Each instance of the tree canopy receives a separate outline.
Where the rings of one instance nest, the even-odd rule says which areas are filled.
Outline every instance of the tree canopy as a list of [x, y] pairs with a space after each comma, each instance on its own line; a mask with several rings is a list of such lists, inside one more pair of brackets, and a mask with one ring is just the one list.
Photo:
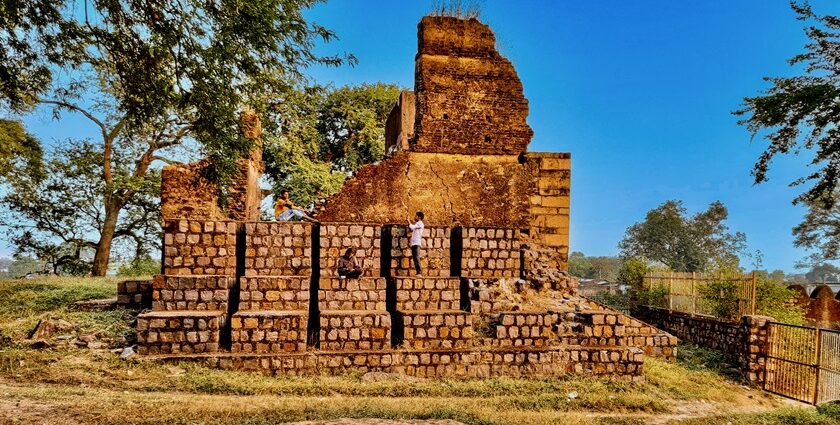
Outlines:
[[[57, 119], [65, 112], [83, 115], [98, 131], [97, 141], [75, 141], [70, 150], [56, 154], [73, 156], [65, 169], [52, 158], [47, 181], [13, 182], [14, 187], [44, 189], [40, 185], [55, 185], [53, 193], [27, 194], [14, 189], [14, 206], [24, 206], [34, 202], [66, 209], [67, 201], [48, 198], [58, 193], [73, 194], [59, 179], [80, 184], [78, 191], [101, 197], [90, 202], [98, 207], [86, 235], [98, 235], [97, 241], [78, 237], [72, 232], [52, 232], [76, 240], [84, 239], [95, 252], [91, 272], [101, 277], [107, 270], [114, 238], [121, 236], [119, 222], [132, 219], [132, 207], [149, 193], [145, 189], [158, 178], [152, 162], [172, 160], [171, 150], [189, 139], [195, 140], [202, 153], [211, 159], [205, 174], [224, 188], [236, 170], [235, 161], [250, 149], [250, 142], [240, 131], [239, 113], [247, 106], [265, 117], [271, 103], [304, 81], [302, 70], [312, 64], [336, 65], [356, 60], [351, 56], [318, 56], [313, 50], [318, 40], [330, 41], [335, 33], [304, 19], [302, 11], [322, 0], [236, 0], [209, 2], [188, 0], [124, 1], [24, 0], [0, 3], [0, 108], [20, 115], [40, 105], [51, 106]], [[26, 245], [45, 247], [42, 239], [24, 232]], [[71, 168], [95, 160], [98, 166], [84, 166], [84, 172]], [[0, 151], [0, 165], [5, 163], [6, 152]], [[92, 181], [78, 181], [82, 175]], [[58, 212], [78, 214], [78, 210]]]
[[840, 119], [840, 18], [832, 16], [817, 16], [807, 3], [801, 4], [794, 1], [790, 4], [801, 21], [810, 23], [804, 30], [810, 41], [805, 47], [805, 52], [797, 55], [789, 60], [790, 65], [804, 66], [804, 76], [764, 78], [773, 85], [760, 96], [744, 98], [744, 107], [733, 113], [744, 117], [739, 123], [746, 126], [754, 137], [761, 133], [768, 144], [766, 149], [760, 156], [752, 172], [757, 184], [768, 180], [767, 174], [772, 160], [779, 154], [810, 152], [814, 154], [810, 164], [816, 169], [791, 184], [798, 185], [813, 182], [812, 186], [799, 196], [796, 201], [818, 202], [828, 209], [836, 202], [836, 198], [826, 195], [834, 192], [840, 180], [840, 129], [837, 125]]
[[739, 261], [738, 254], [744, 249], [746, 237], [742, 232], [731, 233], [724, 222], [728, 216], [728, 211], [721, 202], [713, 202], [707, 210], [689, 217], [681, 201], [670, 200], [647, 213], [644, 221], [633, 225], [628, 228], [623, 239], [618, 245], [624, 258], [637, 258], [660, 263], [675, 271], [691, 272], [708, 270], [715, 267], [736, 267]]
[[276, 194], [285, 189], [291, 189], [297, 202], [308, 204], [317, 198], [329, 196], [339, 190], [345, 178], [363, 164], [376, 162], [382, 159], [385, 152], [384, 127], [388, 115], [398, 99], [400, 88], [394, 84], [376, 83], [336, 88], [329, 86], [312, 86], [288, 92], [286, 96], [278, 99], [271, 107], [264, 137], [264, 156], [266, 164], [266, 173], [272, 182]]

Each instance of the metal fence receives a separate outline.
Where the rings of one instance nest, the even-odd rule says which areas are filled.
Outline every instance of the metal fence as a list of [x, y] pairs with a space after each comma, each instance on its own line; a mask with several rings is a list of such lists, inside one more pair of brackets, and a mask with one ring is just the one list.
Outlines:
[[729, 274], [723, 273], [660, 272], [652, 272], [644, 275], [643, 286], [647, 289], [662, 288], [666, 290], [664, 305], [656, 305], [670, 310], [693, 314], [718, 315], [712, 303], [705, 299], [701, 293], [702, 286], [717, 282], [728, 283], [733, 292], [732, 307], [732, 315], [736, 317], [755, 314], [755, 299], [756, 277], [755, 271], [749, 274], [733, 273]]
[[769, 325], [769, 343], [764, 386], [765, 390], [801, 401], [814, 404], [840, 399], [840, 331], [836, 331], [774, 322]]

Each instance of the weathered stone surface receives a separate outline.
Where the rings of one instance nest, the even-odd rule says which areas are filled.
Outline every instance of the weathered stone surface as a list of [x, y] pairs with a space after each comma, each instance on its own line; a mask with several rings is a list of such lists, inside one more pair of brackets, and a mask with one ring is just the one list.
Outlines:
[[526, 195], [532, 190], [533, 179], [528, 168], [519, 163], [516, 156], [470, 155], [453, 155], [430, 153], [400, 152], [378, 164], [368, 164], [358, 169], [355, 175], [346, 181], [341, 191], [328, 199], [325, 209], [318, 214], [321, 221], [345, 221], [379, 223], [406, 223], [418, 211], [424, 211], [426, 216], [424, 223], [428, 226], [450, 226], [456, 222], [464, 225], [509, 228], [527, 227], [530, 204]]
[[117, 304], [124, 307], [129, 308], [141, 309], [146, 308], [151, 308], [152, 304], [152, 281], [148, 280], [130, 280], [117, 283]]
[[527, 123], [528, 103], [523, 94], [523, 87], [511, 63], [495, 50], [495, 37], [489, 27], [474, 19], [466, 20], [449, 17], [427, 17], [422, 19], [418, 27], [418, 51], [415, 76], [416, 116], [415, 134], [411, 146], [413, 151], [462, 154], [517, 155], [525, 151], [534, 133]]
[[306, 334], [308, 315], [305, 311], [241, 311], [234, 314], [231, 319], [231, 353], [277, 353], [302, 352], [306, 350]]

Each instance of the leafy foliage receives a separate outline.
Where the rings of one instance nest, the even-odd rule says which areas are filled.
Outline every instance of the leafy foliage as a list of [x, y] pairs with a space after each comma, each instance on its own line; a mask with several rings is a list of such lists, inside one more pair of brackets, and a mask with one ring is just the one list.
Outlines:
[[739, 232], [732, 234], [724, 223], [729, 214], [723, 203], [717, 202], [712, 203], [707, 210], [688, 217], [681, 201], [671, 200], [648, 212], [643, 222], [635, 224], [628, 228], [624, 238], [619, 244], [623, 258], [633, 257], [663, 264], [672, 270], [689, 272], [704, 271], [714, 266], [726, 266], [735, 267], [738, 263], [738, 253], [743, 250], [745, 243], [745, 235]]
[[317, 86], [301, 88], [290, 92], [272, 106], [264, 143], [264, 157], [266, 164], [266, 174], [272, 182], [275, 194], [285, 189], [291, 189], [294, 199], [300, 204], [308, 204], [319, 198], [326, 197], [338, 191], [347, 175], [363, 164], [379, 161], [384, 157], [384, 132], [385, 122], [399, 95], [400, 87], [390, 84], [377, 83], [337, 88]]
[[7, 236], [16, 248], [18, 255], [31, 255], [47, 263], [47, 269], [55, 273], [78, 274], [89, 274], [105, 217], [103, 201], [106, 196], [126, 196], [123, 212], [117, 221], [114, 236], [118, 243], [122, 243], [136, 256], [142, 256], [158, 247], [159, 231], [159, 214], [158, 203], [160, 182], [158, 173], [151, 171], [137, 179], [130, 174], [131, 156], [122, 149], [115, 149], [114, 164], [115, 188], [107, 185], [102, 179], [101, 146], [87, 141], [71, 141], [54, 151], [42, 166], [46, 176], [22, 172], [8, 176], [5, 195], [0, 200], [4, 210], [0, 215], [0, 222], [7, 232]]
[[20, 122], [11, 120], [0, 119], [0, 180], [15, 170], [22, 170], [34, 176], [43, 177], [43, 170], [40, 168], [43, 154], [40, 141], [30, 134], [26, 132], [23, 126]]
[[787, 288], [784, 278], [777, 273], [769, 273], [766, 271], [758, 271], [756, 281], [756, 310], [757, 314], [770, 316], [781, 322], [801, 325], [804, 324], [804, 318], [805, 312], [804, 308], [793, 303], [796, 296], [796, 292]]
[[825, 209], [837, 202], [833, 197], [826, 197], [825, 193], [833, 193], [840, 179], [840, 129], [836, 124], [840, 119], [840, 104], [837, 100], [840, 95], [840, 19], [832, 16], [817, 16], [807, 3], [800, 4], [794, 0], [791, 4], [800, 21], [812, 23], [804, 30], [810, 41], [805, 47], [805, 52], [795, 56], [788, 61], [792, 65], [804, 65], [805, 75], [786, 78], [764, 78], [774, 85], [760, 96], [744, 98], [744, 108], [733, 113], [746, 117], [740, 121], [755, 136], [766, 130], [763, 138], [768, 141], [768, 147], [760, 156], [752, 172], [756, 183], [767, 181], [767, 173], [771, 162], [776, 155], [812, 151], [814, 155], [811, 164], [822, 168], [793, 182], [796, 186], [811, 181], [816, 182], [807, 191], [798, 197], [797, 201], [820, 202]]
[[[98, 176], [105, 188], [100, 193], [102, 218], [96, 231], [101, 236], [95, 244], [92, 274], [104, 276], [111, 255], [112, 241], [117, 235], [116, 223], [137, 190], [132, 185], [155, 173], [152, 162], [168, 161], [169, 149], [180, 144], [192, 137], [211, 160], [205, 174], [225, 189], [236, 169], [236, 161], [252, 147], [240, 130], [239, 114], [246, 106], [264, 115], [269, 104], [303, 80], [302, 69], [313, 64], [337, 65], [356, 60], [351, 56], [318, 56], [313, 51], [317, 40], [331, 41], [335, 33], [306, 21], [301, 11], [322, 1], [318, 0], [234, 0], [219, 2], [169, 0], [120, 2], [108, 0], [78, 1], [24, 0], [4, 3], [0, 10], [0, 106], [20, 114], [40, 105], [51, 106], [57, 119], [64, 112], [80, 113], [100, 130], [101, 140], [97, 142], [102, 170]], [[114, 175], [120, 148], [135, 166], [127, 179]]]
[[818, 200], [814, 201], [806, 200], [808, 211], [800, 224], [793, 228], [795, 239], [794, 244], [799, 247], [816, 250], [812, 258], [817, 263], [830, 260], [840, 259], [840, 200], [840, 188], [833, 192], [831, 201]]
[[638, 291], [643, 289], [643, 280], [645, 275], [648, 271], [648, 265], [643, 261], [636, 258], [630, 258], [623, 262], [617, 274], [617, 280], [628, 285], [635, 290]]
[[131, 262], [124, 264], [118, 269], [117, 274], [119, 276], [128, 276], [132, 277], [141, 276], [150, 276], [161, 273], [161, 265], [160, 261], [154, 259], [147, 255], [148, 256], [138, 257], [134, 258]]
[[812, 267], [805, 275], [808, 282], [813, 283], [840, 282], [840, 268], [831, 264], [825, 263], [812, 265]]
[[572, 252], [569, 257], [569, 272], [574, 276], [589, 279], [602, 279], [610, 281], [615, 281], [617, 274], [620, 265], [620, 261], [617, 257], [605, 256], [586, 257], [582, 252]]
[[724, 279], [710, 281], [702, 284], [698, 288], [698, 292], [702, 297], [702, 301], [705, 307], [703, 311], [716, 317], [731, 319], [738, 317], [740, 311], [739, 308], [740, 299], [738, 282], [734, 280]]

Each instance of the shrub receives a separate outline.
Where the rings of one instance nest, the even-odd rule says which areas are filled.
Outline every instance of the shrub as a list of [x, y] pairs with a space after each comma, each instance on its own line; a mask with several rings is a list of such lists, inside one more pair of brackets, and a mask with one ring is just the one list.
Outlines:
[[122, 265], [118, 270], [117, 275], [120, 276], [147, 276], [159, 274], [161, 269], [161, 265], [159, 261], [155, 260], [148, 256], [136, 258], [130, 263]]

